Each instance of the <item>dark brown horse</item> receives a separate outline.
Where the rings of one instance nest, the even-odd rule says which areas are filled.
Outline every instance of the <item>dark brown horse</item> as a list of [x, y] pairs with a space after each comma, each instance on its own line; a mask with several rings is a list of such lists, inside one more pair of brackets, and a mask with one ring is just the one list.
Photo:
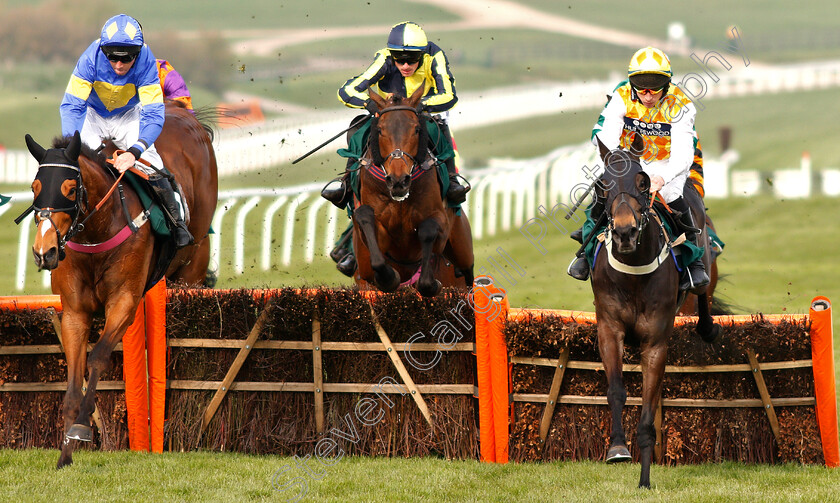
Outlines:
[[441, 194], [441, 187], [434, 164], [426, 161], [429, 157], [424, 124], [416, 111], [424, 91], [422, 85], [409, 99], [395, 96], [386, 101], [374, 92], [369, 94], [380, 110], [372, 120], [369, 147], [361, 163], [360, 201], [354, 212], [354, 243], [358, 265], [355, 277], [359, 284], [372, 284], [382, 291], [391, 292], [403, 284], [416, 282], [416, 288], [423, 296], [436, 296], [443, 286], [472, 287], [474, 258], [470, 225], [465, 215], [448, 207]]
[[[637, 431], [641, 465], [640, 487], [650, 487], [650, 466], [655, 439], [654, 416], [660, 397], [668, 344], [679, 302], [679, 273], [674, 260], [669, 254], [668, 240], [653, 214], [650, 204], [650, 178], [642, 170], [637, 157], [623, 150], [610, 151], [600, 145], [606, 170], [595, 190], [605, 201], [608, 220], [605, 242], [597, 254], [592, 270], [592, 286], [595, 303], [599, 349], [608, 382], [607, 398], [611, 415], [610, 446], [606, 458], [607, 462], [628, 461], [630, 457], [622, 424], [622, 415], [627, 396], [622, 377], [622, 366], [625, 340], [640, 344], [643, 377], [641, 414]], [[705, 290], [693, 292], [698, 295], [700, 308], [697, 330], [705, 340], [713, 340], [720, 330], [709, 314]], [[704, 207], [685, 194], [697, 222], [705, 222]], [[644, 146], [636, 144], [633, 151], [641, 152]], [[700, 242], [707, 243], [705, 228]], [[708, 246], [705, 260], [708, 268]]]
[[[57, 139], [52, 149], [44, 149], [28, 135], [26, 139], [29, 150], [39, 163], [38, 173], [32, 185], [37, 231], [33, 248], [36, 265], [41, 269], [52, 269], [52, 290], [60, 296], [63, 309], [61, 328], [68, 369], [68, 386], [63, 405], [65, 438], [58, 463], [59, 468], [72, 463], [73, 440], [90, 441], [92, 437], [91, 414], [94, 410], [97, 382], [109, 365], [111, 353], [131, 323], [160, 255], [167, 248], [153, 235], [150, 224], [143, 225], [141, 202], [137, 194], [127, 186], [107, 194], [117, 178], [114, 171], [105, 164], [104, 157], [82, 146], [78, 133], [71, 139]], [[177, 252], [166, 270], [167, 279], [198, 286], [204, 281], [209, 259], [208, 232], [217, 201], [217, 166], [210, 135], [192, 114], [179, 107], [167, 106], [165, 125], [155, 144], [165, 164], [180, 184], [190, 215], [189, 230], [196, 239], [195, 243]], [[105, 323], [101, 336], [88, 357], [87, 345], [94, 313], [104, 313]], [[74, 251], [79, 246], [105, 243], [122, 233], [128, 237], [113, 248], [94, 253]], [[88, 374], [87, 392], [82, 389], [86, 366]], [[134, 220], [139, 227], [132, 233], [128, 220]], [[97, 212], [93, 208], [102, 202]]]

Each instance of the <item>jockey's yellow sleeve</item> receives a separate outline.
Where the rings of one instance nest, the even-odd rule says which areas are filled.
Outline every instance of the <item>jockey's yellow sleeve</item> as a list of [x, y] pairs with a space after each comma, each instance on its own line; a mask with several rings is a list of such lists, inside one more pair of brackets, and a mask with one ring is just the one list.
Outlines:
[[368, 90], [372, 89], [383, 97], [389, 94], [397, 94], [408, 97], [422, 84], [425, 84], [423, 103], [430, 112], [435, 113], [451, 109], [457, 101], [454, 78], [451, 73], [447, 59], [443, 51], [433, 43], [429, 43], [416, 72], [408, 77], [403, 77], [396, 66], [388, 49], [382, 49], [376, 53], [373, 63], [361, 74], [348, 80], [338, 91], [338, 99], [348, 107], [363, 108], [368, 96]]

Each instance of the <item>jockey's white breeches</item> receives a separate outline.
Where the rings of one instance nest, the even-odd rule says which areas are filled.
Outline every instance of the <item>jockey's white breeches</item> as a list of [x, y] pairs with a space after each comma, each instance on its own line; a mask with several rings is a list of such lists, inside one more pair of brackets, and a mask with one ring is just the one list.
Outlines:
[[[140, 113], [141, 105], [137, 106], [123, 113], [106, 118], [99, 115], [92, 108], [87, 108], [86, 115], [82, 129], [80, 133], [81, 139], [86, 145], [95, 150], [99, 147], [104, 139], [111, 138], [117, 147], [122, 150], [126, 150], [137, 142], [139, 136], [140, 122]], [[159, 169], [164, 169], [163, 162], [153, 143], [141, 154], [141, 158], [147, 161], [153, 166]], [[135, 167], [152, 176], [156, 172], [142, 163], [137, 163]]]

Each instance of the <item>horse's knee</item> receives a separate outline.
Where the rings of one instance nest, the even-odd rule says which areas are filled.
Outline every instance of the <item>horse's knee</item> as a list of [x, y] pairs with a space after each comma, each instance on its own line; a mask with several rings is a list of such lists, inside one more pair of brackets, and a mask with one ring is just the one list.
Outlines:
[[418, 237], [421, 243], [433, 243], [439, 236], [442, 230], [440, 226], [436, 220], [430, 218], [423, 221], [419, 224], [417, 229]]
[[368, 205], [363, 205], [354, 210], [354, 218], [359, 225], [373, 225], [375, 216], [372, 208]]

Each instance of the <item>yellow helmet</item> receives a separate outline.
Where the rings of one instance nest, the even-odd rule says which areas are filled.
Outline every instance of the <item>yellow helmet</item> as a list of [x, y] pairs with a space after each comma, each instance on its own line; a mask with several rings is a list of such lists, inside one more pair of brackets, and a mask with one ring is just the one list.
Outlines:
[[662, 50], [649, 46], [638, 51], [632, 56], [628, 69], [628, 76], [632, 84], [639, 88], [660, 88], [669, 83], [672, 76], [670, 61], [666, 54]]

